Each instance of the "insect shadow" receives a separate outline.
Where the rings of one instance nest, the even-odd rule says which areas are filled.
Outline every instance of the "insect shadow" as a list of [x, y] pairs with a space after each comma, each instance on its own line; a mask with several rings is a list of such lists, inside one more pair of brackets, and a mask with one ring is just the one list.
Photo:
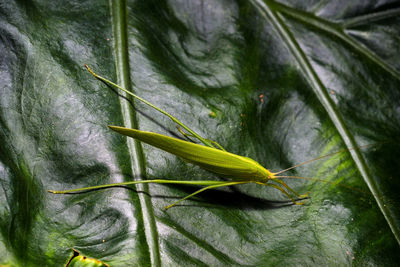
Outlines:
[[[197, 197], [191, 200], [197, 202], [196, 204], [179, 204], [176, 206], [182, 206], [197, 207], [201, 208], [205, 207], [210, 208], [215, 208], [249, 210], [267, 210], [281, 208], [289, 206], [296, 205], [291, 201], [284, 200], [282, 201], [274, 200], [270, 200], [258, 197], [251, 196], [245, 193], [241, 192], [234, 187], [229, 187], [229, 191], [221, 190], [210, 190], [202, 192], [202, 194]], [[198, 189], [198, 187], [193, 186], [179, 185], [175, 185], [174, 188], [178, 188], [188, 194]], [[162, 198], [166, 198], [177, 199], [182, 198], [178, 196], [174, 197], [167, 197], [159, 195], [154, 195], [151, 197]]]

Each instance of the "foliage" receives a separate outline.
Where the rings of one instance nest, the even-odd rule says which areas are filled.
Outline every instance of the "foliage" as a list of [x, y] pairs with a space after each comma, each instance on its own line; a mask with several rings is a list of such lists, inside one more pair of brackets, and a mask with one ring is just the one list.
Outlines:
[[[299, 1], [283, 0], [278, 2], [257, 0], [219, 1], [152, 0], [140, 1], [2, 1], [0, 7], [0, 266], [61, 266], [67, 264], [74, 249], [87, 257], [99, 260], [111, 266], [294, 266], [330, 265], [393, 266], [400, 261], [399, 244], [400, 214], [399, 207], [400, 65], [399, 35], [400, 31], [400, 4], [388, 1]], [[216, 141], [231, 152], [253, 158], [269, 169], [276, 171], [309, 159], [345, 148], [372, 143], [386, 142], [378, 146], [343, 154], [296, 169], [292, 174], [328, 180], [339, 185], [299, 180], [286, 181], [299, 193], [311, 192], [311, 197], [304, 206], [289, 205], [279, 191], [256, 185], [237, 186], [231, 189], [211, 191], [165, 212], [161, 208], [198, 188], [170, 185], [142, 185], [130, 189], [116, 188], [74, 195], [54, 195], [47, 193], [48, 189], [60, 190], [140, 179], [221, 179], [171, 155], [146, 145], [141, 145], [112, 132], [107, 128], [109, 124], [141, 129], [173, 136], [179, 135], [172, 122], [140, 103], [133, 106], [84, 70], [83, 64], [165, 109], [205, 137]]]

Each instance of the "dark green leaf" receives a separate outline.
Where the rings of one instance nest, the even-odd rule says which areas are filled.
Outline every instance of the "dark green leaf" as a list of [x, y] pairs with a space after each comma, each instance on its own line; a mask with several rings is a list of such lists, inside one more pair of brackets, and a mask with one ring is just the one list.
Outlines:
[[[396, 1], [233, 1], [147, 0], [143, 1], [0, 1], [0, 266], [62, 266], [68, 263], [73, 249], [112, 266], [306, 266], [396, 266], [400, 260], [399, 160], [400, 156], [400, 6]], [[292, 179], [286, 182], [299, 193], [312, 192], [305, 206], [294, 206], [277, 190], [257, 185], [248, 185], [206, 192], [165, 212], [163, 207], [194, 191], [197, 187], [166, 185], [140, 185], [131, 189], [117, 188], [72, 195], [55, 195], [47, 193], [48, 189], [61, 190], [147, 178], [198, 180], [220, 179], [205, 171], [153, 147], [142, 145], [108, 130], [108, 123], [175, 136], [180, 136], [172, 122], [140, 103], [135, 103], [136, 108], [86, 71], [82, 64], [88, 64], [97, 72], [120, 84], [174, 115], [204, 137], [218, 142], [231, 152], [253, 158], [272, 171], [277, 171], [307, 160], [345, 148], [374, 143], [379, 145], [336, 155], [330, 158], [299, 167], [287, 174], [323, 179], [335, 184]]]

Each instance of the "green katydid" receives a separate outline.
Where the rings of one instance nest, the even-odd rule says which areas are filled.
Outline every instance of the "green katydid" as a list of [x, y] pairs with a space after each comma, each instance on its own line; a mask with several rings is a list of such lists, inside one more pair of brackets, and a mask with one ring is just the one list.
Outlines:
[[206, 186], [199, 190], [181, 199], [170, 205], [164, 208], [167, 209], [206, 190], [221, 187], [252, 183], [272, 187], [279, 190], [285, 195], [295, 204], [302, 206], [303, 202], [298, 202], [295, 198], [301, 199], [307, 197], [307, 194], [301, 195], [297, 193], [284, 182], [278, 179], [285, 178], [295, 178], [311, 180], [319, 180], [311, 178], [294, 176], [284, 176], [280, 174], [292, 169], [319, 159], [329, 157], [342, 151], [336, 152], [307, 161], [274, 173], [268, 170], [252, 159], [247, 157], [237, 155], [226, 151], [216, 142], [203, 138], [170, 114], [147, 101], [103, 77], [96, 74], [86, 65], [85, 66], [92, 75], [104, 82], [123, 91], [167, 116], [173, 121], [189, 133], [188, 134], [179, 129], [184, 136], [189, 136], [197, 139], [205, 145], [197, 144], [179, 139], [155, 133], [115, 126], [109, 126], [109, 128], [117, 132], [166, 151], [179, 157], [190, 163], [197, 165], [207, 170], [232, 180], [233, 181], [193, 181], [171, 180], [159, 179], [134, 181], [81, 188], [61, 191], [48, 190], [48, 192], [59, 194], [71, 193], [86, 190], [100, 189], [117, 186], [144, 183], [175, 184], [194, 185]]

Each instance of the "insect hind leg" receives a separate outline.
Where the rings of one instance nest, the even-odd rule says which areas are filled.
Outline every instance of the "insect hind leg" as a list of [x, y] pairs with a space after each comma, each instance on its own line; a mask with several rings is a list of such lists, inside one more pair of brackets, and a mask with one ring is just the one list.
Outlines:
[[[177, 126], [177, 130], [185, 137], [191, 141], [193, 141], [188, 138], [197, 138], [197, 137], [191, 134], [187, 133], [184, 132], [181, 127]], [[217, 142], [209, 139], [204, 139], [209, 142], [215, 147], [212, 148], [216, 148], [219, 149], [223, 151], [227, 151]]]
[[221, 187], [228, 186], [236, 185], [241, 184], [248, 183], [247, 181], [245, 182], [229, 182], [216, 185], [213, 185], [207, 186], [199, 190], [198, 190], [191, 194], [177, 201], [172, 204], [165, 207], [163, 208], [166, 210], [176, 205], [181, 202], [194, 196], [204, 191], [209, 189]]

